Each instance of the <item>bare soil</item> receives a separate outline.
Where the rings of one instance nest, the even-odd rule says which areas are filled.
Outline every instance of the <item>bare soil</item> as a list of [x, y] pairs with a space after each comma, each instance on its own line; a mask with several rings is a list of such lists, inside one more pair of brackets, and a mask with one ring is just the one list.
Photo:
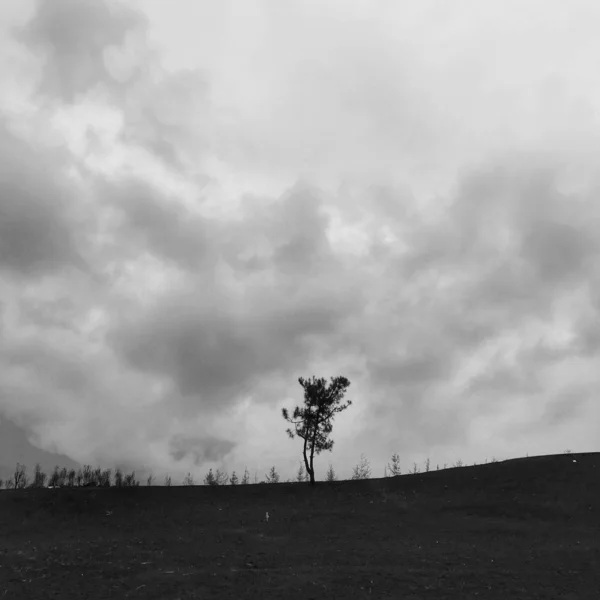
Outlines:
[[600, 453], [534, 457], [392, 478], [329, 483], [229, 486], [45, 489], [0, 491], [0, 600], [141, 598], [145, 599], [347, 599], [533, 599], [598, 600], [600, 596]]

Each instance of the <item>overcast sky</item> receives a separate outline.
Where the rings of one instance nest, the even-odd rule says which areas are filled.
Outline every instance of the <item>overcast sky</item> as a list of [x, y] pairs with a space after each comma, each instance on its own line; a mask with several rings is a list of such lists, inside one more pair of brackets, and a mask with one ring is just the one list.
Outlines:
[[405, 470], [429, 457], [434, 464], [600, 449], [600, 234], [600, 82], [600, 4], [595, 0], [386, 1], [8, 0], [0, 10], [0, 419], [24, 431], [31, 445], [81, 463], [183, 477], [189, 470], [199, 481], [210, 468], [263, 475], [274, 465], [284, 480], [295, 475], [301, 456], [301, 440], [289, 440], [280, 410], [304, 403], [298, 377], [348, 377], [351, 406], [334, 420], [334, 449], [315, 458], [317, 479], [323, 479], [330, 461], [340, 478], [348, 478], [364, 452], [377, 478], [396, 451]]

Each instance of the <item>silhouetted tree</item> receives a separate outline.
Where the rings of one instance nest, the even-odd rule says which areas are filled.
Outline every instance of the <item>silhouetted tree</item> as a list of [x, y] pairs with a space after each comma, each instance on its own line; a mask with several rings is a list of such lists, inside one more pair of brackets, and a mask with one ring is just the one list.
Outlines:
[[226, 485], [228, 478], [228, 474], [217, 469], [216, 473], [215, 474], [215, 485], [221, 486]]
[[270, 471], [266, 476], [266, 483], [279, 483], [280, 479], [279, 475], [276, 471], [275, 466], [273, 466]]
[[249, 473], [246, 466], [245, 470], [241, 483], [241, 484], [246, 485], [250, 484], [249, 483]]
[[51, 475], [49, 479], [48, 485], [52, 487], [58, 487], [59, 485], [60, 476], [59, 467], [55, 466], [54, 470]]
[[210, 486], [218, 485], [215, 477], [213, 473], [211, 468], [210, 470], [209, 468], [209, 473], [205, 476], [204, 480], [204, 484], [207, 485], [212, 485]]
[[329, 482], [333, 482], [337, 480], [334, 470], [331, 463], [330, 462], [329, 468], [326, 474], [326, 481]]
[[94, 481], [94, 478], [92, 469], [90, 465], [84, 465], [82, 474], [83, 476], [83, 484], [84, 486]]
[[390, 465], [388, 465], [388, 469], [390, 470], [391, 476], [397, 476], [401, 475], [400, 460], [399, 455], [395, 452], [392, 456], [392, 461]]
[[75, 487], [75, 484], [77, 475], [76, 471], [73, 468], [69, 470], [68, 475], [68, 484], [70, 488]]
[[[105, 487], [110, 487], [112, 474], [112, 469], [109, 468], [102, 471], [99, 469], [95, 472], [94, 479], [98, 486]], [[98, 470], [100, 472], [98, 475]]]
[[188, 472], [183, 481], [183, 485], [186, 486], [193, 486], [195, 485], [193, 476], [192, 476], [190, 472]]
[[60, 470], [59, 483], [59, 487], [66, 487], [68, 483], [68, 472], [65, 466]]
[[44, 487], [47, 478], [46, 474], [42, 472], [41, 467], [39, 463], [36, 463], [34, 470], [34, 477], [31, 486], [36, 488], [40, 488]]
[[26, 465], [24, 465], [17, 463], [14, 473], [13, 477], [14, 489], [21, 489], [26, 487], [28, 480], [26, 473]]
[[355, 466], [353, 470], [352, 480], [368, 479], [371, 475], [371, 471], [370, 464], [367, 458], [363, 455], [361, 455], [361, 463]]
[[101, 468], [97, 468], [93, 470], [92, 475], [92, 481], [96, 482], [98, 486], [102, 485], [102, 472]]
[[230, 484], [233, 485], [238, 485], [239, 481], [239, 480], [234, 470], [230, 479]]
[[135, 472], [134, 470], [131, 474], [127, 474], [124, 478], [123, 483], [123, 487], [138, 487], [140, 482], [135, 478]]
[[332, 421], [336, 413], [341, 412], [353, 403], [349, 400], [346, 405], [338, 406], [350, 384], [349, 380], [344, 377], [331, 378], [331, 385], [327, 387], [325, 378], [318, 379], [304, 380], [301, 376], [298, 381], [304, 389], [304, 408], [296, 407], [292, 418], [289, 418], [287, 408], [282, 408], [282, 414], [284, 419], [295, 425], [295, 433], [290, 429], [286, 430], [292, 440], [296, 435], [304, 439], [303, 452], [304, 465], [310, 477], [310, 484], [314, 485], [315, 481], [314, 472], [314, 455], [326, 450], [332, 451], [334, 441], [327, 439], [332, 430]]
[[[115, 487], [123, 487], [123, 474], [120, 468], [116, 468], [115, 473], [114, 479], [114, 483]], [[85, 475], [85, 466], [84, 468], [84, 477]]]
[[165, 477], [164, 485], [167, 487], [171, 487], [171, 476], [167, 475]]

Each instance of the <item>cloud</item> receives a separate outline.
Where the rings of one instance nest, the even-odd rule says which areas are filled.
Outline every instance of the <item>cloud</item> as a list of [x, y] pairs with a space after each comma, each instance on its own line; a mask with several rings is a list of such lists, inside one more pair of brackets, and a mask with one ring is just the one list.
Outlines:
[[120, 3], [88, 0], [36, 0], [33, 17], [22, 27], [15, 28], [16, 39], [44, 57], [45, 63], [39, 91], [43, 94], [71, 103], [99, 83], [112, 83], [113, 81], [105, 61], [105, 51], [109, 46], [121, 46], [129, 29], [145, 26], [144, 15]]
[[78, 251], [73, 230], [76, 226], [76, 216], [73, 208], [75, 198], [69, 182], [60, 174], [68, 159], [59, 149], [51, 152], [33, 148], [24, 141], [14, 136], [8, 129], [5, 122], [0, 122], [0, 179], [1, 185], [0, 208], [0, 266], [14, 274], [39, 275], [69, 267], [87, 270], [86, 263]]

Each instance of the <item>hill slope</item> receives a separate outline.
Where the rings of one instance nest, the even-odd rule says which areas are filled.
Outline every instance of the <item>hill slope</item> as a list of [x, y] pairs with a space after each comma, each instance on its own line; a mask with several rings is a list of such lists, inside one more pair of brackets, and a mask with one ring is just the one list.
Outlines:
[[313, 489], [305, 484], [250, 485], [246, 486], [1, 491], [0, 496], [0, 586], [10, 598], [49, 598], [54, 591], [64, 598], [134, 597], [139, 598], [499, 598], [558, 598], [597, 599], [600, 586], [600, 453], [535, 457], [393, 478], [317, 484]]

